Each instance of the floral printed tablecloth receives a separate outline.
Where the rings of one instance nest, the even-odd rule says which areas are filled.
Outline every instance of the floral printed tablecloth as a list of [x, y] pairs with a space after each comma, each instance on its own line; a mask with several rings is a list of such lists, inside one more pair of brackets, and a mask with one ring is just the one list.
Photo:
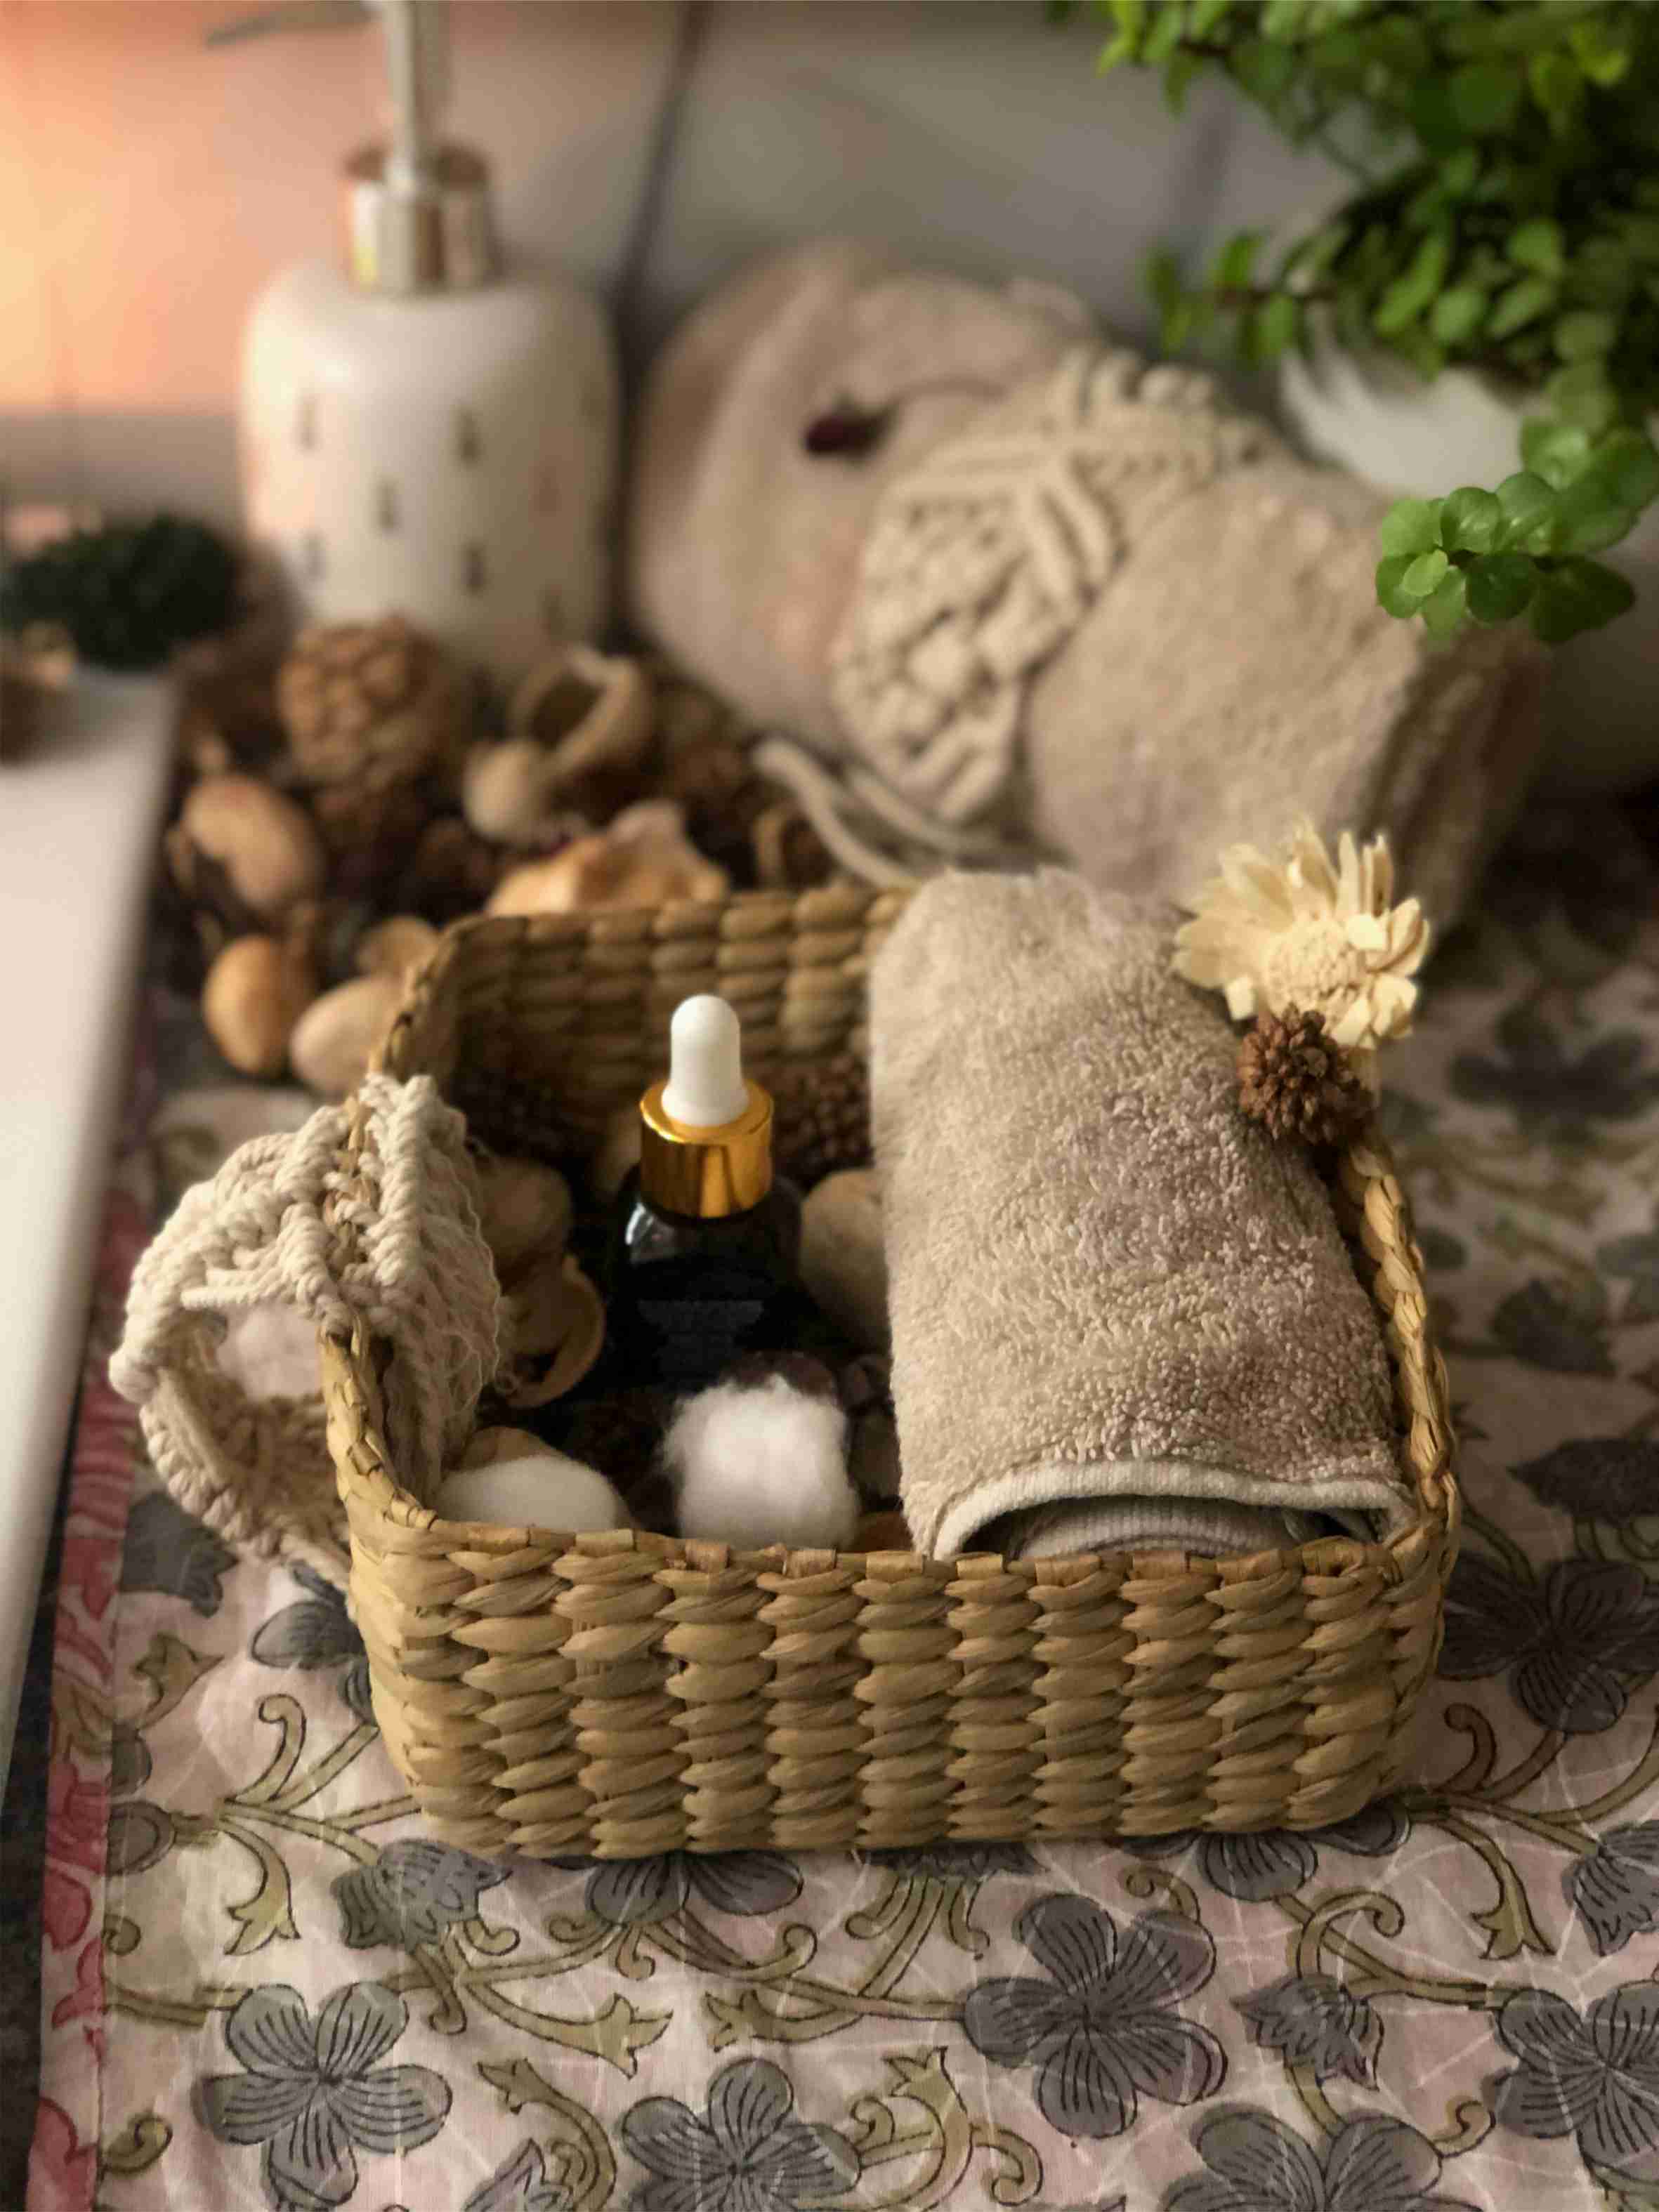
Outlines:
[[1402, 1795], [1323, 1833], [1174, 1838], [1154, 1844], [505, 1867], [425, 1840], [375, 1733], [362, 1648], [337, 1596], [303, 1574], [236, 1556], [158, 1492], [102, 1373], [129, 1267], [160, 1204], [231, 1139], [223, 1097], [173, 1099], [165, 1130], [127, 1153], [114, 1189], [79, 1423], [58, 1614], [44, 1917], [41, 2087], [29, 2206], [386, 2212], [866, 2212], [1126, 2207], [1126, 2212], [1381, 2212], [1659, 2205], [1659, 909], [1649, 862], [1616, 823], [1565, 830], [1541, 815], [1493, 882], [1486, 915], [1437, 963], [1425, 1028], [1398, 1056], [1391, 1122], [1417, 1201], [1458, 1403], [1469, 1516], [1442, 1667]]

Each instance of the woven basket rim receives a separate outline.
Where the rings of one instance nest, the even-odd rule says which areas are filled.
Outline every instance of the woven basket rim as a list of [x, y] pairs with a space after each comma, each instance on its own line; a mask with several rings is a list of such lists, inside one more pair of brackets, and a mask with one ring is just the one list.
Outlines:
[[[1103, 1552], [1014, 1562], [993, 1551], [936, 1556], [914, 1551], [858, 1552], [773, 1546], [757, 1549], [635, 1530], [580, 1532], [444, 1520], [402, 1486], [392, 1464], [377, 1407], [374, 1349], [362, 1326], [322, 1339], [324, 1392], [339, 1493], [349, 1516], [366, 1510], [447, 1554], [461, 1550], [495, 1560], [528, 1549], [554, 1559], [562, 1548], [587, 1559], [651, 1558], [659, 1572], [761, 1575], [790, 1585], [854, 1568], [873, 1582], [951, 1571], [965, 1581], [988, 1572], [1028, 1576], [1034, 1586], [1070, 1588], [1099, 1577], [1163, 1583], [1198, 1573], [1224, 1585], [1290, 1571], [1341, 1577], [1361, 1571], [1402, 1579], [1429, 1547], [1456, 1534], [1461, 1516], [1445, 1370], [1431, 1334], [1420, 1257], [1411, 1238], [1408, 1211], [1385, 1139], [1366, 1127], [1338, 1155], [1332, 1178], [1359, 1219], [1376, 1192], [1388, 1231], [1366, 1286], [1384, 1321], [1390, 1370], [1412, 1401], [1412, 1420], [1398, 1431], [1402, 1462], [1418, 1510], [1413, 1520], [1370, 1541], [1341, 1534], [1219, 1559], [1183, 1551]], [[737, 918], [742, 926], [790, 919], [799, 927], [837, 927], [880, 905], [896, 915], [910, 894], [839, 883], [802, 893], [738, 891], [722, 900], [534, 916], [465, 916], [449, 925], [413, 972], [371, 1066], [403, 1079], [418, 1073], [423, 1021], [474, 947], [570, 943], [620, 946], [671, 939]], [[362, 1124], [355, 1098], [341, 1167], [349, 1175]], [[1396, 1328], [1395, 1310], [1405, 1301], [1409, 1326]], [[1352, 1250], [1362, 1242], [1344, 1229]]]
[[787, 1584], [856, 1567], [873, 1580], [896, 1580], [924, 1570], [933, 1575], [947, 1567], [967, 1583], [980, 1571], [1028, 1578], [1036, 1586], [1068, 1588], [1122, 1568], [1122, 1580], [1170, 1580], [1209, 1569], [1221, 1583], [1257, 1579], [1283, 1571], [1287, 1563], [1337, 1573], [1377, 1565], [1379, 1554], [1417, 1553], [1425, 1538], [1443, 1535], [1452, 1517], [1442, 1480], [1440, 1498], [1430, 1503], [1419, 1487], [1419, 1517], [1373, 1542], [1339, 1534], [1253, 1553], [1218, 1556], [1176, 1551], [1097, 1552], [1017, 1559], [990, 1551], [934, 1555], [914, 1551], [814, 1550], [779, 1546], [746, 1549], [707, 1539], [686, 1539], [634, 1528], [594, 1532], [445, 1520], [392, 1480], [393, 1496], [376, 1507], [388, 1522], [416, 1531], [443, 1533], [442, 1548], [498, 1557], [532, 1549], [553, 1559], [565, 1553], [591, 1559], [634, 1554], [653, 1558], [660, 1570], [712, 1576], [735, 1571]]

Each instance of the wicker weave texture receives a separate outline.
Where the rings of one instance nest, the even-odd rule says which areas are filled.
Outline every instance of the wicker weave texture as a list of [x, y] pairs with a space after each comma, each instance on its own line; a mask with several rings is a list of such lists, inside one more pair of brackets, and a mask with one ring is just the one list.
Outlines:
[[[1433, 1666], [1459, 1522], [1443, 1369], [1434, 1349], [1407, 1205], [1382, 1146], [1368, 1138], [1343, 1157], [1336, 1196], [1358, 1269], [1384, 1316], [1419, 1520], [1384, 1545], [1341, 1539], [1221, 1562], [1164, 1554], [1041, 1560], [763, 1552], [619, 1532], [568, 1535], [443, 1523], [404, 1488], [386, 1455], [378, 1384], [386, 1350], [361, 1332], [323, 1346], [330, 1442], [351, 1534], [352, 1592], [385, 1738], [435, 1834], [478, 1851], [633, 1857], [675, 1848], [899, 1846], [943, 1841], [1320, 1826], [1354, 1813], [1397, 1778], [1414, 1701]], [[380, 1054], [388, 1071], [550, 1085], [573, 1127], [592, 1135], [660, 1068], [672, 1009], [687, 992], [719, 988], [742, 1007], [753, 1063], [860, 1048], [866, 967], [904, 896], [839, 886], [799, 897], [739, 896], [720, 906], [458, 924], [416, 979]]]

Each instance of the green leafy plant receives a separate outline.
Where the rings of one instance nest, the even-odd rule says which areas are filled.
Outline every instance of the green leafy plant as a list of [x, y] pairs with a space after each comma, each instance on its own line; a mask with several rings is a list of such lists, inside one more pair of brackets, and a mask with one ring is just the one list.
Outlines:
[[205, 524], [164, 514], [149, 519], [77, 531], [15, 564], [0, 579], [0, 628], [50, 621], [67, 628], [82, 658], [112, 669], [136, 670], [156, 666], [177, 646], [226, 627], [234, 613], [238, 571], [237, 556], [224, 538]]
[[1149, 280], [1170, 351], [1230, 332], [1243, 362], [1256, 366], [1324, 339], [1355, 352], [1383, 349], [1431, 380], [1451, 364], [1481, 372], [1537, 398], [1539, 413], [1524, 424], [1517, 472], [1490, 490], [1471, 486], [1396, 504], [1382, 524], [1377, 595], [1389, 611], [1449, 636], [1465, 623], [1528, 620], [1539, 637], [1555, 643], [1625, 612], [1634, 597], [1624, 577], [1592, 556], [1622, 540], [1659, 493], [1659, 459], [1645, 428], [1659, 404], [1659, 7], [1648, 0], [1096, 0], [1113, 27], [1099, 65], [1155, 68], [1176, 111], [1205, 70], [1219, 70], [1296, 145], [1320, 149], [1353, 175], [1354, 191], [1332, 215], [1273, 253], [1257, 232], [1231, 236], [1196, 282], [1165, 252], [1153, 256]]

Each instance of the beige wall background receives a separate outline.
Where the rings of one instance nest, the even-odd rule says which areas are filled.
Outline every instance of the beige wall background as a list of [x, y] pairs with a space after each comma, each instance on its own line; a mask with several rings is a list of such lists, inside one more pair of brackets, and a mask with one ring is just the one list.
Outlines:
[[[491, 157], [504, 245], [518, 261], [573, 270], [611, 299], [634, 371], [688, 302], [751, 254], [792, 238], [830, 230], [890, 239], [923, 260], [997, 275], [1020, 268], [1072, 283], [1128, 335], [1147, 334], [1139, 266], [1155, 238], [1199, 247], [1239, 222], [1276, 221], [1330, 189], [1321, 163], [1294, 158], [1216, 87], [1200, 93], [1176, 124], [1148, 81], [1093, 74], [1102, 27], [1086, 9], [1058, 28], [1029, 0], [452, 0], [455, 132]], [[287, 262], [336, 251], [338, 165], [380, 123], [379, 40], [373, 29], [274, 37], [209, 50], [204, 33], [239, 12], [233, 0], [0, 0], [0, 483], [13, 498], [86, 498], [112, 508], [168, 501], [229, 521], [235, 517], [234, 410], [240, 325], [258, 287]]]

